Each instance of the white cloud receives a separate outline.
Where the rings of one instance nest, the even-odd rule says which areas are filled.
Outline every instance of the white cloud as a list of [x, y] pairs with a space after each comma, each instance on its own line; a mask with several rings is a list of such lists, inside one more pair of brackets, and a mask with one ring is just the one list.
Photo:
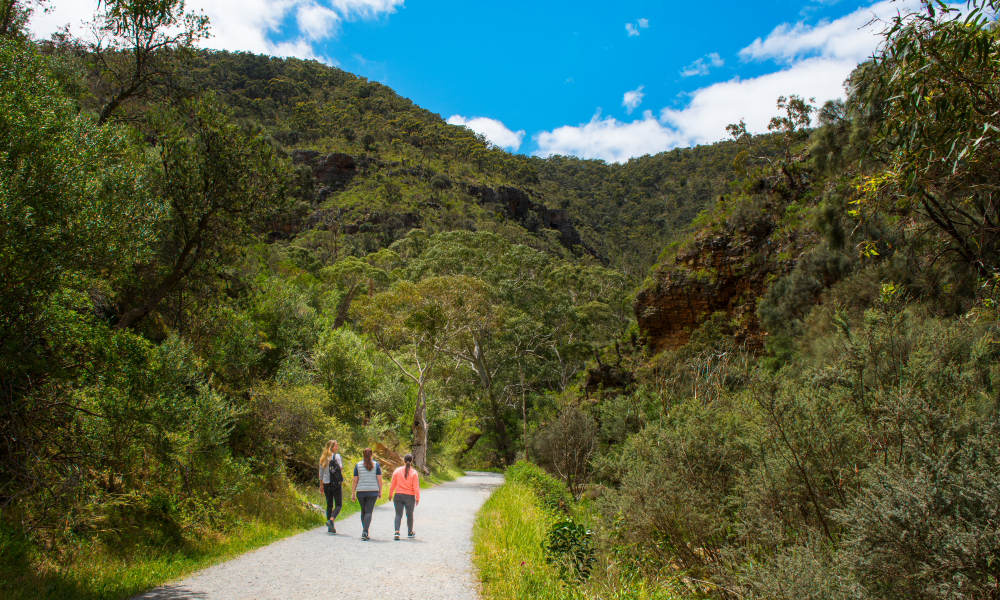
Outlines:
[[612, 162], [624, 162], [631, 158], [654, 153], [678, 146], [684, 142], [677, 131], [665, 126], [654, 117], [651, 111], [646, 111], [641, 120], [622, 122], [611, 117], [603, 118], [597, 113], [588, 123], [577, 126], [564, 126], [534, 136], [539, 149], [534, 153], [539, 156], [570, 155], [591, 159], [600, 159]]
[[395, 12], [397, 7], [403, 5], [404, 0], [330, 0], [333, 7], [343, 16], [347, 18], [373, 19], [384, 13], [387, 14]]
[[[204, 47], [237, 51], [246, 51], [272, 55], [319, 59], [315, 43], [336, 35], [338, 24], [344, 20], [371, 19], [394, 12], [405, 0], [187, 0], [186, 7], [187, 11], [202, 12], [210, 18], [212, 37], [201, 42]], [[70, 24], [74, 34], [85, 38], [89, 32], [81, 23], [92, 19], [97, 7], [97, 1], [77, 0], [54, 0], [49, 14], [37, 10], [29, 26], [34, 36], [45, 39], [64, 25]], [[287, 40], [277, 41], [278, 34], [289, 18], [294, 18], [299, 30]]]
[[644, 18], [639, 18], [636, 23], [629, 22], [625, 24], [625, 28], [629, 37], [638, 36], [640, 35], [640, 29], [645, 29], [649, 27], [649, 23], [648, 19]]
[[680, 73], [682, 77], [688, 77], [698, 75], [704, 75], [709, 73], [712, 68], [720, 67], [724, 65], [724, 61], [718, 53], [714, 52], [697, 59], [687, 66], [682, 69]]
[[467, 118], [461, 115], [453, 115], [447, 119], [447, 124], [463, 126], [483, 136], [492, 144], [498, 147], [505, 148], [515, 151], [519, 149], [525, 134], [525, 130], [512, 131], [499, 120], [485, 117], [479, 117]]
[[627, 113], [631, 114], [641, 103], [645, 94], [643, 91], [644, 86], [640, 85], [637, 89], [625, 92], [623, 98], [622, 105], [627, 109]]
[[330, 37], [335, 32], [341, 16], [336, 12], [326, 7], [313, 3], [301, 6], [297, 10], [296, 19], [299, 29], [310, 41], [316, 41]]
[[802, 22], [792, 24], [783, 24], [777, 27], [764, 39], [759, 38], [739, 52], [742, 60], [762, 60], [771, 59], [786, 63], [812, 56], [861, 62], [867, 59], [877, 50], [882, 38], [881, 33], [888, 21], [899, 12], [904, 13], [919, 9], [920, 4], [914, 0], [884, 0], [867, 7], [861, 8], [834, 21], [823, 21], [813, 27]]
[[851, 61], [816, 57], [804, 60], [784, 70], [748, 79], [737, 78], [705, 87], [693, 92], [687, 105], [681, 109], [664, 108], [660, 114], [661, 121], [676, 129], [688, 145], [710, 143], [726, 137], [725, 125], [744, 119], [750, 132], [765, 132], [772, 116], [776, 114], [775, 102], [778, 96], [795, 94], [807, 98], [814, 98], [819, 105], [828, 100], [843, 97], [843, 83], [858, 63]]
[[[880, 1], [836, 20], [810, 26], [802, 23], [780, 25], [764, 39], [757, 39], [740, 53], [745, 60], [775, 60], [776, 71], [752, 78], [735, 78], [703, 87], [688, 94], [684, 107], [661, 109], [657, 119], [647, 110], [640, 121], [623, 122], [597, 115], [588, 123], [544, 131], [535, 136], [538, 146], [537, 155], [567, 154], [616, 162], [681, 146], [709, 143], [726, 138], [725, 125], [744, 119], [751, 133], [765, 132], [770, 119], [778, 112], [775, 105], [778, 96], [795, 94], [808, 99], [815, 98], [817, 104], [844, 96], [843, 84], [857, 64], [877, 51], [881, 38], [882, 26], [871, 21], [876, 18], [887, 22], [898, 10], [904, 12], [917, 7], [916, 0], [906, 0], [899, 2]], [[698, 74], [723, 64], [722, 58], [713, 52], [684, 69]]]

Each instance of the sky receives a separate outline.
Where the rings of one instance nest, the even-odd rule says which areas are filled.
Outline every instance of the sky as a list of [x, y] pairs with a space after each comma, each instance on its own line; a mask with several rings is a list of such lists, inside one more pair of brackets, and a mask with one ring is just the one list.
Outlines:
[[[855, 66], [876, 52], [886, 23], [898, 12], [917, 7], [917, 0], [831, 0], [707, 1], [699, 4], [646, 0], [334, 0], [187, 0], [186, 10], [201, 11], [210, 17], [213, 36], [200, 45], [207, 47], [315, 59], [384, 84], [453, 124], [466, 126], [509, 151], [540, 156], [559, 154], [621, 162], [637, 156], [726, 139], [725, 125], [744, 119], [751, 132], [765, 132], [778, 96], [796, 94], [822, 102], [844, 96], [843, 83]], [[84, 37], [97, 0], [50, 0], [50, 12], [34, 14], [30, 27], [35, 38], [46, 38], [65, 25]]]

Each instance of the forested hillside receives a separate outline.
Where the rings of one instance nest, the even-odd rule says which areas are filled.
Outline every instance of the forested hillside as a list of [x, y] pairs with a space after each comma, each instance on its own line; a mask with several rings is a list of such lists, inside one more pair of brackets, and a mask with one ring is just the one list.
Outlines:
[[[995, 2], [973, 2], [963, 13], [933, 2], [892, 22], [882, 53], [853, 72], [846, 102], [815, 107], [799, 98], [782, 98], [772, 128], [781, 144], [771, 160], [758, 160], [757, 141], [734, 126], [744, 179], [665, 251], [636, 295], [635, 311], [642, 347], [606, 364], [600, 392], [567, 405], [532, 437], [533, 457], [564, 481], [551, 481], [522, 465], [509, 473], [520, 502], [541, 507], [558, 497], [558, 485], [595, 500], [578, 504], [562, 500], [541, 522], [543, 556], [530, 576], [515, 565], [487, 587], [487, 597], [533, 597], [545, 588], [554, 597], [638, 597], [942, 599], [998, 597], [1000, 436], [998, 377], [998, 168], [1000, 164], [1000, 53]], [[495, 541], [483, 533], [483, 551]]]
[[997, 598], [1000, 575], [997, 301], [1000, 240], [996, 174], [1000, 165], [1000, 52], [993, 0], [973, 2], [964, 14], [930, 3], [887, 30], [885, 49], [847, 81], [848, 100], [818, 107], [799, 97], [780, 98], [769, 134], [756, 136], [734, 123], [731, 141], [639, 158], [620, 165], [562, 157], [544, 159], [508, 154], [380, 85], [316, 62], [195, 49], [212, 24], [182, 15], [180, 2], [105, 1], [97, 18], [104, 42], [27, 40], [22, 25], [32, 2], [0, 1], [0, 497], [0, 591], [6, 597], [122, 598], [233, 548], [251, 546], [316, 522], [309, 508], [319, 450], [334, 437], [350, 462], [368, 445], [385, 454], [412, 451], [425, 473], [460, 467], [507, 467], [522, 457], [539, 463], [515, 467], [506, 494], [547, 536], [538, 564], [511, 565], [494, 597], [639, 598]]
[[226, 544], [253, 543], [241, 532], [248, 528], [260, 539], [312, 522], [306, 504], [321, 444], [336, 437], [351, 460], [364, 445], [415, 454], [418, 467], [434, 472], [453, 465], [502, 467], [523, 454], [526, 436], [583, 382], [596, 353], [628, 335], [633, 318], [628, 295], [664, 246], [734, 178], [735, 143], [677, 151], [619, 166], [565, 158], [543, 160], [508, 154], [375, 83], [315, 62], [193, 49], [212, 25], [180, 13], [181, 3], [103, 2], [96, 21], [104, 36], [100, 45], [64, 37], [40, 44], [26, 40], [21, 29], [31, 2], [4, 3], [0, 131], [3, 187], [3, 444], [0, 450], [4, 593], [120, 597], [155, 582], [161, 558], [170, 564], [196, 564]]

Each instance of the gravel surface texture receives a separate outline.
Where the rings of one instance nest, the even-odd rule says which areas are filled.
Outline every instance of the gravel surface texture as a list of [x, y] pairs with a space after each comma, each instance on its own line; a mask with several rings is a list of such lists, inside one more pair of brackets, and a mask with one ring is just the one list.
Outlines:
[[478, 597], [476, 578], [471, 562], [472, 546], [471, 535], [476, 512], [503, 478], [500, 474], [471, 472], [458, 479], [421, 492], [421, 501], [415, 512], [415, 539], [407, 539], [404, 514], [401, 541], [393, 541], [393, 506], [387, 503], [375, 509], [370, 532], [372, 539], [366, 542], [360, 540], [360, 518], [357, 513], [337, 522], [337, 534], [328, 534], [325, 526], [290, 537], [138, 596], [134, 600], [308, 600], [328, 598], [356, 599], [473, 600]]

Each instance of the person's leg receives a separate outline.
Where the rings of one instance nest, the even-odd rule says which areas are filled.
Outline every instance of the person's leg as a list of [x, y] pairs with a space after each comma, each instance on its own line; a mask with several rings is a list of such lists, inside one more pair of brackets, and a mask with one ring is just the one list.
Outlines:
[[365, 498], [360, 498], [362, 506], [362, 521], [364, 534], [368, 534], [373, 512], [377, 498], [376, 493], [366, 494]]
[[[336, 520], [336, 518], [342, 510], [342, 488], [340, 484], [328, 484], [328, 487], [332, 487], [332, 497], [335, 504], [332, 511], [332, 515], [327, 518]], [[330, 514], [329, 508], [327, 513]], [[329, 505], [329, 499], [328, 501], [328, 507]]]
[[366, 501], [364, 493], [357, 493], [357, 499], [360, 507], [359, 516], [361, 521], [362, 527], [363, 532], [367, 531], [366, 516]]
[[399, 533], [401, 521], [405, 503], [401, 497], [403, 495], [396, 493], [393, 500], [395, 510], [394, 525], [394, 531]]
[[324, 492], [326, 500], [326, 514], [327, 520], [331, 520], [333, 501], [333, 495], [335, 486], [327, 482], [324, 486]]
[[412, 534], [414, 530], [413, 524], [414, 520], [415, 498], [413, 495], [408, 495], [404, 500], [405, 504], [407, 523], [408, 529], [408, 533]]

